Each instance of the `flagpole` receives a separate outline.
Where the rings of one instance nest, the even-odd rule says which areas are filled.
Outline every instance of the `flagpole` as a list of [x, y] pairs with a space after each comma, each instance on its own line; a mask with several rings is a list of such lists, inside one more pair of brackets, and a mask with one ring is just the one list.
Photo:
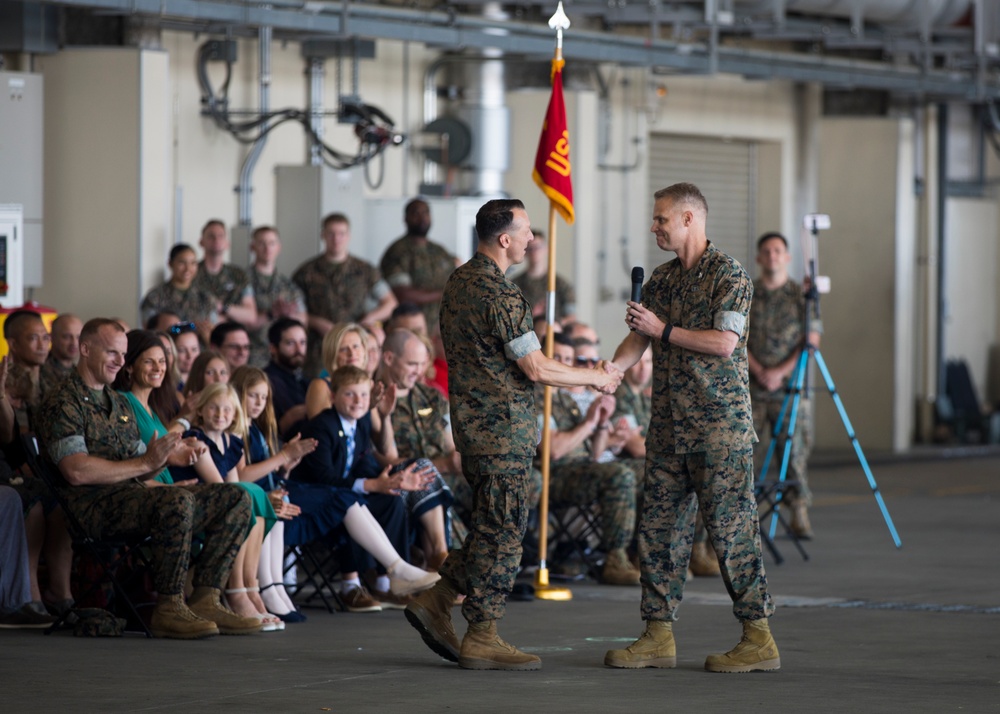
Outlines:
[[[535, 580], [535, 594], [538, 599], [557, 601], [567, 601], [572, 599], [572, 592], [568, 588], [551, 586], [549, 579], [549, 571], [547, 565], [548, 537], [549, 491], [550, 486], [552, 386], [544, 385], [543, 421], [541, 451], [542, 488], [539, 509], [539, 565]], [[555, 203], [550, 200], [548, 219], [548, 266], [546, 300], [546, 316], [547, 326], [544, 349], [546, 357], [552, 359], [554, 351], [554, 340], [555, 304], [557, 227]], [[556, 13], [549, 21], [549, 26], [557, 31], [557, 40], [553, 64], [562, 62], [562, 30], [569, 27], [569, 22], [560, 1]]]

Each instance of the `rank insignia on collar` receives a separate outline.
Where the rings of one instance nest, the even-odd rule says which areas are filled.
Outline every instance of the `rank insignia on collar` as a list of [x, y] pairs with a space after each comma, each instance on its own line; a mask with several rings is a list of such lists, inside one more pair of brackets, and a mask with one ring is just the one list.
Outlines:
[[421, 417], [425, 417], [429, 416], [434, 412], [433, 407], [428, 407], [417, 410], [417, 415]]
[[119, 418], [122, 423], [129, 423], [130, 420], [128, 415], [121, 415]]

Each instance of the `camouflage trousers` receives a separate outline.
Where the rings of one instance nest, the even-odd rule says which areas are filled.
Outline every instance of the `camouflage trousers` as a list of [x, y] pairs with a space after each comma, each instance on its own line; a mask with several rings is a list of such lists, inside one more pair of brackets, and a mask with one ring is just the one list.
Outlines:
[[193, 580], [194, 586], [224, 587], [238, 551], [246, 536], [251, 522], [251, 502], [246, 490], [235, 484], [201, 484], [184, 487], [165, 486], [148, 488], [131, 481], [111, 486], [71, 487], [65, 491], [69, 507], [90, 536], [98, 538], [131, 537], [146, 535], [151, 537], [153, 580], [158, 595], [182, 594], [188, 569], [193, 533], [204, 534], [204, 546], [199, 556]]
[[596, 500], [600, 508], [601, 530], [601, 547], [605, 552], [626, 547], [631, 540], [635, 530], [636, 514], [636, 474], [622, 462], [595, 463], [589, 459], [553, 464], [551, 468], [550, 499], [554, 505], [566, 504], [584, 506]]
[[[811, 505], [812, 497], [808, 484], [807, 471], [807, 461], [813, 445], [813, 429], [811, 401], [807, 399], [800, 399], [795, 429], [792, 437], [788, 468], [786, 479], [797, 481], [799, 486], [787, 488], [787, 498], [791, 501], [803, 499], [807, 506]], [[761, 441], [756, 444], [754, 451], [755, 470], [759, 474], [770, 440], [764, 438], [765, 432], [774, 437], [774, 428], [777, 423], [784, 397], [776, 399], [758, 399], [752, 401], [752, 409], [754, 428]], [[784, 425], [775, 445], [775, 449], [769, 468], [769, 476], [774, 479], [778, 479], [787, 436], [788, 418], [791, 408], [790, 400]]]
[[[636, 512], [641, 513], [644, 501], [645, 493], [645, 459], [633, 458], [627, 458], [619, 460], [624, 464], [635, 472], [636, 482]], [[708, 541], [708, 536], [699, 510], [697, 515], [695, 528], [694, 543], [700, 543]], [[638, 535], [636, 531], [635, 538], [637, 541]]]
[[462, 456], [462, 467], [473, 493], [473, 509], [468, 537], [460, 550], [452, 550], [441, 569], [441, 574], [453, 582], [466, 597], [461, 611], [468, 622], [475, 623], [501, 619], [505, 613], [506, 599], [512, 588], [521, 563], [522, 543], [528, 523], [528, 486], [530, 477], [532, 453], [506, 455]]
[[640, 519], [639, 545], [642, 589], [641, 615], [643, 620], [674, 620], [681, 601], [694, 538], [696, 512], [700, 509], [710, 541], [719, 558], [724, 583], [733, 601], [733, 614], [741, 621], [769, 617], [775, 610], [767, 586], [763, 563], [756, 502], [753, 491], [752, 450], [749, 446], [742, 450], [684, 454], [647, 454], [646, 473], [646, 500]]
[[[466, 522], [471, 522], [473, 495], [472, 489], [463, 473], [447, 472], [442, 472], [441, 475], [454, 497], [453, 507], [461, 519]], [[529, 475], [528, 494], [528, 505], [529, 511], [536, 509], [539, 504], [542, 486], [542, 475], [540, 470], [532, 468]]]

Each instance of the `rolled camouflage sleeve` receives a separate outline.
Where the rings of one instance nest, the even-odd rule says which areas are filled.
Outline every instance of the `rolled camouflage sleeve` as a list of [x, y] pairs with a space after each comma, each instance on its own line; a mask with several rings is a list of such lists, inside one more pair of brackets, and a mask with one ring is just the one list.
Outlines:
[[494, 332], [503, 344], [505, 354], [510, 360], [515, 361], [540, 348], [540, 344], [533, 330], [533, 322], [531, 317], [530, 306], [519, 291], [515, 294], [500, 295], [489, 310]]
[[722, 331], [731, 331], [741, 336], [745, 333], [753, 294], [753, 283], [742, 269], [737, 272], [727, 272], [718, 283], [712, 300], [713, 328]]

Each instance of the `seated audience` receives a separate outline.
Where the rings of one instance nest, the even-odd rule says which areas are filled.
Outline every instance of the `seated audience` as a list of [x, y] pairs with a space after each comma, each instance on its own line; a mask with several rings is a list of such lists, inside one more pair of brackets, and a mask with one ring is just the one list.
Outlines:
[[439, 473], [432, 485], [425, 490], [407, 493], [408, 510], [420, 523], [421, 546], [430, 569], [437, 570], [447, 556], [449, 543], [446, 530], [448, 510], [454, 501], [448, 482], [441, 477], [448, 472], [452, 482], [461, 481], [466, 490], [471, 490], [461, 473], [460, 455], [456, 452], [448, 423], [448, 404], [439, 391], [422, 383], [421, 377], [429, 360], [429, 350], [419, 336], [407, 330], [397, 328], [387, 336], [377, 377], [387, 389], [394, 388], [396, 397], [392, 420], [396, 448], [402, 461], [428, 459]]
[[306, 395], [309, 383], [303, 376], [303, 368], [306, 359], [307, 343], [307, 335], [304, 324], [291, 318], [284, 317], [276, 320], [268, 330], [268, 337], [271, 359], [264, 371], [270, 379], [274, 408], [280, 434], [286, 439], [300, 432], [307, 417], [306, 406]]
[[245, 365], [234, 372], [231, 384], [238, 394], [246, 416], [245, 431], [240, 435], [245, 445], [245, 462], [238, 466], [240, 480], [254, 482], [267, 492], [278, 519], [264, 540], [258, 565], [258, 576], [261, 598], [268, 611], [275, 614], [286, 622], [300, 622], [306, 619], [295, 607], [284, 588], [283, 575], [285, 521], [294, 519], [302, 510], [291, 502], [284, 480], [300, 461], [303, 456], [316, 448], [316, 440], [304, 439], [297, 435], [279, 448], [277, 425], [272, 402], [270, 384], [266, 375], [261, 369]]
[[175, 365], [178, 380], [176, 386], [179, 391], [183, 390], [187, 381], [193, 362], [201, 352], [201, 346], [194, 323], [184, 322], [171, 326], [167, 331], [173, 340], [177, 356]]
[[45, 362], [41, 365], [39, 373], [39, 384], [40, 398], [42, 398], [73, 370], [79, 357], [79, 337], [83, 322], [73, 314], [60, 314], [51, 324], [51, 348]]
[[249, 333], [243, 325], [232, 321], [227, 321], [214, 326], [210, 336], [210, 346], [221, 354], [227, 359], [231, 372], [237, 368], [248, 364], [250, 355], [251, 345]]
[[257, 574], [263, 540], [278, 519], [266, 493], [254, 483], [239, 480], [239, 466], [245, 465], [244, 444], [239, 435], [245, 430], [245, 419], [238, 395], [228, 384], [217, 383], [206, 387], [199, 397], [191, 430], [185, 432], [184, 437], [194, 437], [206, 445], [207, 449], [193, 465], [177, 468], [174, 472], [179, 479], [197, 478], [200, 482], [213, 484], [236, 483], [251, 496], [253, 518], [251, 528], [236, 557], [225, 594], [227, 603], [236, 613], [246, 617], [255, 617], [260, 620], [265, 632], [283, 628], [283, 621], [267, 611], [260, 597]]
[[[415, 463], [390, 473], [390, 466], [380, 472], [373, 455], [370, 407], [371, 380], [361, 367], [349, 366], [333, 370], [329, 383], [334, 405], [308, 421], [302, 437], [317, 439], [316, 451], [304, 456], [300, 465], [292, 474], [293, 481], [356, 495], [378, 522], [396, 559], [387, 561], [349, 530], [353, 542], [349, 554], [345, 557], [342, 598], [348, 610], [354, 612], [381, 611], [384, 602], [389, 606], [398, 606], [397, 601], [413, 593], [431, 586], [440, 577], [410, 566], [399, 554], [407, 551], [408, 542], [405, 504], [398, 496], [405, 491], [423, 489], [432, 477]], [[308, 489], [302, 495], [291, 489], [292, 500], [302, 507], [304, 515], [330, 516], [319, 511], [325, 504], [311, 502], [317, 494], [316, 489]], [[378, 560], [377, 599], [372, 597], [361, 584], [358, 573], [373, 565], [365, 550]], [[379, 446], [382, 453], [395, 457], [391, 428], [383, 427], [381, 435], [384, 440]]]
[[[587, 505], [596, 499], [600, 505], [601, 547], [606, 556], [600, 582], [617, 585], [639, 585], [639, 571], [629, 561], [626, 550], [634, 535], [636, 520], [636, 489], [634, 472], [620, 462], [599, 463], [598, 458], [606, 448], [614, 404], [614, 397], [602, 395], [593, 401], [584, 413], [567, 390], [559, 389], [552, 392], [550, 457], [550, 497], [554, 503]], [[569, 366], [577, 365], [573, 346], [565, 335], [555, 335], [553, 358]], [[537, 399], [536, 406], [541, 427], [543, 400]]]
[[[220, 603], [220, 595], [250, 521], [250, 504], [243, 490], [231, 486], [197, 485], [181, 488], [147, 488], [143, 483], [155, 477], [165, 467], [192, 464], [204, 450], [198, 443], [169, 432], [144, 445], [129, 402], [110, 387], [122, 365], [127, 348], [126, 334], [115, 321], [98, 318], [85, 323], [80, 337], [80, 360], [75, 371], [43, 402], [38, 419], [38, 433], [45, 453], [64, 480], [61, 491], [77, 519], [93, 538], [148, 535], [152, 539], [153, 583], [159, 597], [152, 613], [151, 630], [155, 636], [188, 639], [222, 634], [241, 634], [260, 631], [259, 620], [238, 616]], [[193, 533], [203, 534], [204, 542], [193, 576], [194, 593], [186, 604], [183, 593]]]
[[11, 488], [0, 484], [0, 629], [25, 628], [46, 628], [54, 622], [54, 617], [32, 608], [27, 544], [20, 496]]
[[[322, 365], [327, 375], [331, 375], [337, 368], [352, 366], [368, 371], [369, 366], [369, 353], [365, 335], [366, 331], [364, 327], [355, 323], [341, 323], [331, 329], [323, 340], [322, 351]], [[312, 419], [324, 410], [333, 407], [332, 391], [329, 377], [319, 377], [310, 382], [306, 396], [306, 407], [307, 417]]]
[[154, 314], [144, 321], [145, 329], [153, 331], [166, 331], [173, 326], [182, 322], [181, 316], [169, 311], [162, 311]]

